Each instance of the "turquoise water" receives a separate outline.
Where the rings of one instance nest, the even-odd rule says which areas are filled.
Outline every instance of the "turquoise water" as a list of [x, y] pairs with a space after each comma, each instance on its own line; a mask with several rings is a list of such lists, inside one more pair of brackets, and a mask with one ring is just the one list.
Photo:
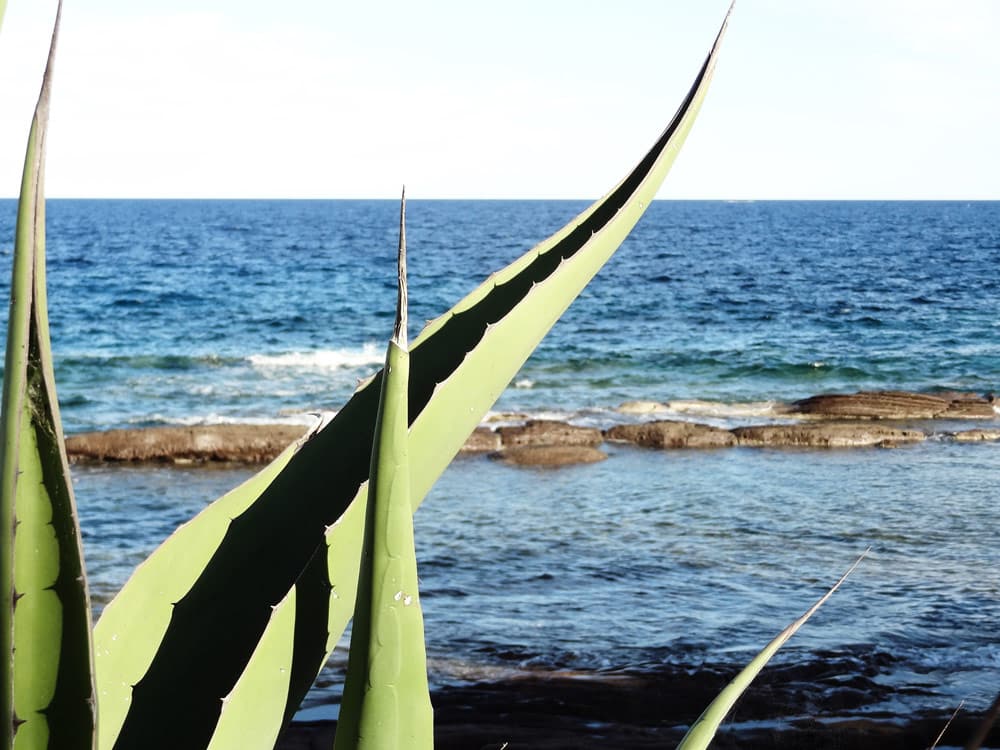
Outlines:
[[[704, 453], [660, 453], [610, 445], [605, 463], [550, 471], [515, 470], [478, 457], [456, 460], [416, 516], [432, 677], [440, 684], [531, 669], [653, 673], [674, 666], [735, 668], [810, 604], [868, 546], [873, 550], [852, 579], [793, 641], [778, 660], [839, 665], [828, 686], [852, 673], [870, 681], [872, 699], [852, 710], [865, 713], [989, 706], [1000, 685], [1000, 650], [995, 635], [1000, 608], [1000, 567], [994, 539], [1000, 445], [933, 442], [891, 450], [804, 452], [739, 449]], [[659, 202], [503, 394], [496, 408], [604, 425], [626, 399], [673, 400], [677, 416], [728, 424], [758, 420], [769, 402], [864, 388], [995, 391], [1000, 387], [1000, 203], [785, 203]], [[311, 412], [337, 408], [379, 363], [392, 318], [397, 205], [378, 201], [289, 202], [52, 201], [49, 208], [50, 306], [60, 399], [67, 432], [133, 425], [309, 420]], [[487, 274], [561, 226], [584, 206], [575, 202], [413, 201], [408, 205], [412, 320], [441, 313]], [[244, 470], [78, 467], [74, 475], [97, 606], [107, 601], [136, 563], [181, 522], [248, 475]], [[343, 655], [337, 653], [308, 706], [334, 701]], [[0, 237], [10, 237], [13, 205], [0, 201]]]

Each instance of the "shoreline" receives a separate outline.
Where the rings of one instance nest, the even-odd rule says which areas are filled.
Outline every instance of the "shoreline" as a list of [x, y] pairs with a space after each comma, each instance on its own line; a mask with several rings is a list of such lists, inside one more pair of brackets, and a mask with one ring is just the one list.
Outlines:
[[[674, 746], [732, 675], [705, 670], [652, 679], [638, 675], [600, 675], [593, 678], [575, 675], [518, 676], [510, 679], [432, 690], [435, 719], [435, 747], [444, 750], [492, 750], [596, 748], [658, 748]], [[850, 747], [855, 750], [889, 750], [931, 746], [948, 721], [952, 711], [925, 712], [907, 716], [893, 716], [884, 711], [865, 713], [865, 699], [890, 690], [859, 675], [821, 695], [810, 677], [822, 680], [818, 664], [805, 676], [794, 665], [768, 667], [746, 692], [718, 732], [712, 748], [772, 748], [776, 750], [797, 750]], [[292, 722], [277, 744], [277, 750], [307, 750], [331, 746], [337, 721], [331, 720]], [[942, 739], [941, 747], [961, 747], [981, 727], [988, 713], [959, 712]], [[984, 747], [1000, 744], [1000, 729], [992, 727]]]
[[[965, 393], [928, 394], [898, 391], [864, 391], [851, 394], [820, 395], [787, 404], [770, 404], [766, 422], [730, 427], [676, 418], [678, 411], [694, 410], [694, 402], [663, 403], [648, 401], [625, 402], [615, 410], [626, 420], [601, 429], [548, 419], [533, 419], [524, 414], [501, 415], [475, 429], [459, 454], [484, 454], [517, 466], [554, 466], [594, 462], [608, 457], [602, 446], [616, 442], [654, 449], [786, 448], [791, 449], [891, 448], [925, 441], [1000, 442], [998, 402], [995, 396]], [[67, 454], [72, 463], [143, 463], [189, 465], [226, 463], [255, 464], [270, 462], [290, 444], [313, 429], [302, 425], [274, 423], [152, 427], [81, 433], [67, 437]], [[935, 424], [987, 422], [992, 426], [963, 429], [936, 429]]]

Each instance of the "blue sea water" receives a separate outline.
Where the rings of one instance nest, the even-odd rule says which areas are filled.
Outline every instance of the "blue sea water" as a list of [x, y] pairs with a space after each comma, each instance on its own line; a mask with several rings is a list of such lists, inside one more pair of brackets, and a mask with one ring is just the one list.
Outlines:
[[[992, 390], [1000, 386], [1000, 322], [995, 303], [1000, 291], [1000, 203], [840, 202], [670, 202], [655, 202], [618, 253], [552, 331], [501, 400], [498, 408], [570, 411], [611, 408], [628, 399], [697, 399], [727, 403], [791, 399], [820, 392], [875, 388]], [[49, 291], [53, 342], [66, 431], [144, 424], [278, 419], [338, 407], [380, 360], [393, 317], [398, 208], [394, 201], [53, 201], [48, 206]], [[438, 316], [500, 265], [515, 258], [571, 219], [586, 204], [554, 201], [411, 201], [408, 213], [412, 321]], [[12, 238], [14, 205], [0, 201], [0, 238]], [[8, 251], [12, 240], [0, 240], [0, 251]]]
[[[779, 659], [845, 660], [895, 693], [892, 701], [858, 709], [867, 712], [987, 706], [1000, 688], [1000, 559], [995, 534], [1000, 445], [934, 441], [897, 450], [813, 452], [739, 450], [664, 454], [614, 445], [602, 464], [544, 472], [515, 470], [478, 457], [456, 460], [416, 516], [431, 667], [439, 683], [532, 669], [654, 672], [666, 664], [737, 666], [810, 604], [865, 547], [873, 551], [855, 575]], [[760, 420], [772, 404], [820, 393], [875, 389], [997, 391], [1000, 387], [1000, 202], [686, 202], [655, 202], [621, 249], [564, 316], [501, 397], [496, 409], [608, 425], [623, 400], [671, 401], [675, 416], [728, 424]], [[60, 401], [66, 432], [127, 426], [229, 422], [309, 421], [313, 412], [336, 409], [380, 362], [393, 319], [398, 207], [393, 201], [52, 201], [48, 205], [49, 304]], [[443, 312], [489, 274], [571, 220], [586, 204], [569, 201], [413, 201], [407, 205], [411, 320], [429, 319]], [[140, 559], [178, 524], [245, 477], [248, 471], [77, 466], [74, 474], [97, 605], [106, 601]], [[0, 200], [0, 252], [9, 259], [15, 204]], [[335, 701], [339, 654], [309, 704]]]

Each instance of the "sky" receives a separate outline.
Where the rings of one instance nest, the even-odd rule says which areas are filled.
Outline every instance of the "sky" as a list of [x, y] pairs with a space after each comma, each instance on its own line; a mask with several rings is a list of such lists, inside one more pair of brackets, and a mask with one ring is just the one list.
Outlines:
[[[237, 0], [66, 0], [53, 93], [46, 184], [49, 197], [304, 198], [397, 198], [403, 183], [410, 198], [597, 198], [634, 165], [666, 125], [696, 75], [730, 0], [506, 0], [502, 4], [447, 0], [404, 1], [286, 0], [282, 4]], [[712, 87], [698, 120], [658, 197], [686, 199], [1000, 199], [1000, 2], [984, 0], [737, 0]], [[0, 197], [16, 196], [27, 133], [44, 63], [55, 0], [9, 0], [0, 38]]]

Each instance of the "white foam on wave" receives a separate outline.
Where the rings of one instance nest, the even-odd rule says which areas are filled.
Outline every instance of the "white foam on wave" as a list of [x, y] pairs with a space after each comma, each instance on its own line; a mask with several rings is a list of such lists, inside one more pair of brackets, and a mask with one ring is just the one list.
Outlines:
[[188, 427], [232, 424], [239, 425], [294, 425], [313, 426], [323, 419], [325, 413], [315, 412], [299, 412], [295, 413], [284, 413], [277, 417], [236, 417], [215, 413], [187, 416], [169, 416], [161, 414], [156, 414], [130, 419], [130, 424], [153, 423], [168, 426], [184, 426]]
[[249, 362], [255, 367], [266, 369], [287, 369], [331, 371], [381, 365], [384, 359], [384, 352], [375, 342], [368, 342], [360, 347], [337, 349], [326, 349], [291, 352], [279, 354], [255, 354], [248, 357]]
[[574, 418], [579, 412], [560, 410], [535, 410], [497, 411], [491, 410], [483, 417], [483, 424], [494, 427], [518, 424], [531, 420], [541, 420], [568, 421]]
[[779, 415], [779, 403], [774, 401], [742, 402], [718, 402], [693, 399], [669, 401], [665, 405], [668, 411], [680, 414], [732, 419], [754, 417], [770, 417]]

